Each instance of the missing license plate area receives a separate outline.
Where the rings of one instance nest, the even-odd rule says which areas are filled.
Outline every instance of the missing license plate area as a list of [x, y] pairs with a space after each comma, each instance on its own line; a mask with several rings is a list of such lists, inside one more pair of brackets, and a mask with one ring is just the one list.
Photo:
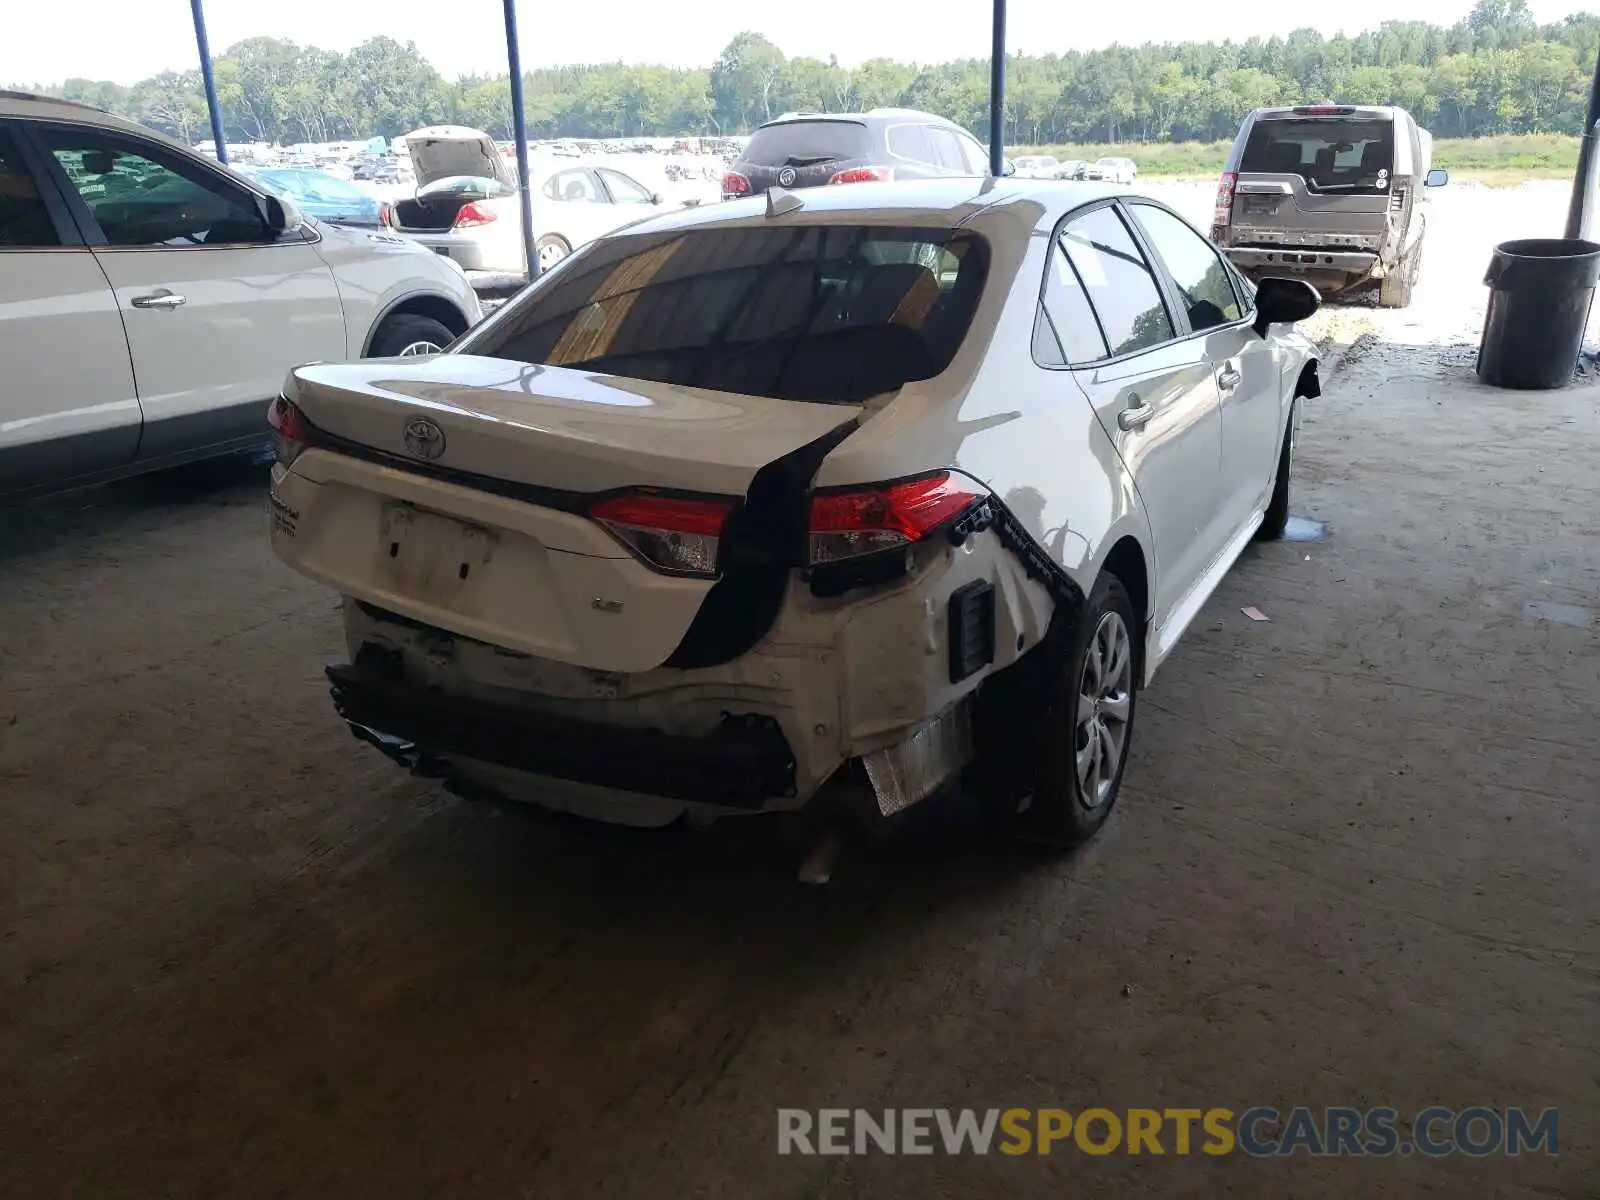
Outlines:
[[1276, 212], [1279, 202], [1279, 198], [1274, 196], [1246, 194], [1244, 198], [1244, 212], [1248, 215], [1270, 215]]
[[379, 574], [390, 585], [418, 598], [440, 600], [459, 596], [464, 590], [480, 581], [492, 557], [495, 537], [490, 530], [409, 506], [396, 504], [385, 507], [381, 526]]

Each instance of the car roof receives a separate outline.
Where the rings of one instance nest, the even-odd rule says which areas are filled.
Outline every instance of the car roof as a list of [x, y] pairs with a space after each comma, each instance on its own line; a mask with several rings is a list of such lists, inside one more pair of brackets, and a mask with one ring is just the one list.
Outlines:
[[193, 154], [192, 149], [155, 130], [81, 102], [16, 90], [0, 89], [0, 117], [49, 119], [67, 121], [134, 134], [171, 145]]
[[847, 222], [853, 216], [873, 225], [900, 222], [908, 225], [953, 228], [986, 209], [1027, 201], [1039, 206], [1052, 220], [1093, 200], [1128, 194], [1127, 189], [1108, 184], [1004, 178], [948, 177], [934, 179], [809, 188], [786, 193], [801, 201], [801, 207], [779, 216], [766, 217], [768, 199], [759, 197], [688, 207], [637, 222], [620, 231], [628, 234], [682, 231], [772, 222], [790, 224]]

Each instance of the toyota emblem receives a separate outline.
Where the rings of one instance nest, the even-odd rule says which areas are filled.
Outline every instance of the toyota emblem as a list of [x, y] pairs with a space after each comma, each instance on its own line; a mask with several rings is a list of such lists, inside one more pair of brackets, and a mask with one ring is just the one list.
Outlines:
[[778, 173], [778, 181], [781, 186], [787, 187], [794, 184], [796, 177], [796, 173], [793, 167], [785, 167]]
[[407, 422], [404, 431], [404, 441], [407, 449], [413, 456], [428, 460], [438, 459], [445, 450], [446, 442], [444, 431], [431, 420], [424, 418], [416, 418]]

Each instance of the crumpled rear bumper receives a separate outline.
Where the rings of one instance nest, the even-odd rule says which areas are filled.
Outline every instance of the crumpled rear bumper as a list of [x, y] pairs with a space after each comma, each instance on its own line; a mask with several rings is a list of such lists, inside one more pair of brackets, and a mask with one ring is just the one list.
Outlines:
[[407, 679], [400, 655], [369, 644], [361, 649], [354, 663], [327, 667], [335, 708], [358, 737], [419, 774], [448, 774], [447, 760], [456, 757], [572, 782], [730, 808], [761, 809], [770, 798], [793, 797], [796, 792], [796, 758], [777, 722], [768, 717], [728, 715], [709, 735], [693, 736], [646, 728], [621, 728], [460, 696], [450, 696]]
[[1367, 251], [1351, 251], [1254, 247], [1225, 247], [1224, 254], [1240, 269], [1249, 273], [1282, 273], [1294, 275], [1318, 272], [1329, 272], [1371, 278], [1380, 278], [1387, 272], [1378, 253]]

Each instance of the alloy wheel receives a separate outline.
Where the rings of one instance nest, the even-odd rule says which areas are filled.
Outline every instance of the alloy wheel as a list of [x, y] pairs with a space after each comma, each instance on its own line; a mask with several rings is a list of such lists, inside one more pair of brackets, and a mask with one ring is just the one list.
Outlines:
[[1119, 612], [1104, 612], [1091, 638], [1086, 654], [1079, 692], [1078, 717], [1075, 732], [1075, 761], [1080, 797], [1087, 808], [1098, 808], [1111, 798], [1123, 756], [1132, 710], [1133, 660], [1131, 640], [1127, 626]]

